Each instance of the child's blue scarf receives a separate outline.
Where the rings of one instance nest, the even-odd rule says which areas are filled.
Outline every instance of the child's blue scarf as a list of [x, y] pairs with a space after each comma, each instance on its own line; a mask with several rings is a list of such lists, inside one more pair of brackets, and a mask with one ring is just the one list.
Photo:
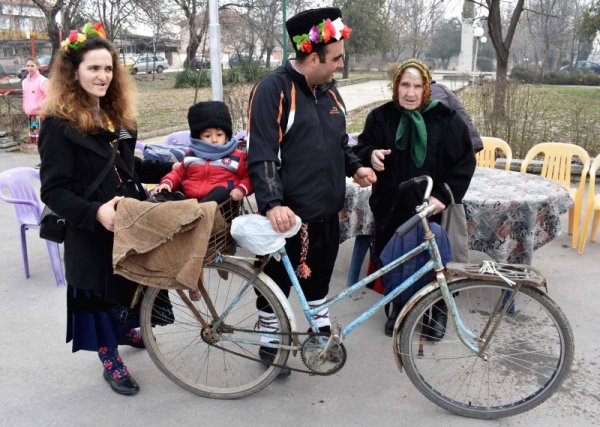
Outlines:
[[190, 143], [189, 147], [195, 157], [196, 157], [208, 160], [214, 160], [222, 158], [234, 151], [236, 149], [238, 142], [234, 137], [224, 145], [214, 144], [198, 139], [190, 137]]

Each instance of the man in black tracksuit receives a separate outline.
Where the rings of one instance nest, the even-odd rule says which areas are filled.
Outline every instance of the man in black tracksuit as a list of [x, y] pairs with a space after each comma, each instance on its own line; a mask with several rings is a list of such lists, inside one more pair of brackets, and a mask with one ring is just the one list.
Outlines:
[[[367, 186], [375, 182], [375, 175], [372, 169], [363, 166], [347, 145], [345, 106], [333, 80], [333, 73], [343, 65], [344, 40], [349, 37], [351, 30], [341, 22], [341, 11], [335, 7], [309, 10], [296, 15], [286, 22], [287, 31], [296, 51], [296, 58], [275, 70], [258, 83], [251, 95], [249, 110], [248, 143], [248, 169], [260, 212], [268, 217], [274, 230], [282, 232], [289, 230], [295, 223], [295, 215], [299, 216], [303, 224], [301, 232], [286, 241], [286, 250], [297, 273], [309, 305], [316, 306], [325, 301], [339, 245], [339, 228], [338, 213], [343, 207], [345, 192], [345, 176], [352, 176], [360, 185]], [[291, 282], [281, 262], [270, 261], [264, 270], [281, 288], [289, 297]], [[275, 329], [267, 309], [262, 311], [259, 299], [259, 324], [266, 330]], [[331, 329], [328, 314], [324, 309], [315, 320], [321, 332], [327, 332]], [[260, 357], [267, 363], [273, 361], [275, 349], [261, 347]]]

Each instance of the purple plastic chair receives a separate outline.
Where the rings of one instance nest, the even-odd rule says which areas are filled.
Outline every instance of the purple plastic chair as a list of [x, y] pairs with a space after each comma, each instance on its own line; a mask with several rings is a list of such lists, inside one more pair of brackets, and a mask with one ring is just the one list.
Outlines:
[[143, 141], [139, 140], [136, 140], [135, 149], [135, 150], [141, 152], [139, 153], [143, 153], [144, 149], [146, 145]]
[[[39, 229], [39, 220], [43, 207], [31, 180], [36, 178], [39, 182], [39, 170], [29, 167], [20, 167], [0, 172], [0, 199], [5, 201], [14, 205], [20, 229], [21, 246], [25, 275], [26, 279], [30, 277], [27, 249], [26, 231], [30, 229]], [[65, 282], [59, 248], [59, 244], [47, 240], [46, 243], [52, 266], [57, 286], [64, 286]]]
[[188, 130], [186, 131], [180, 131], [172, 133], [168, 135], [167, 136], [164, 142], [164, 145], [175, 145], [173, 144], [178, 143], [181, 145], [189, 145], [190, 143], [190, 131]]

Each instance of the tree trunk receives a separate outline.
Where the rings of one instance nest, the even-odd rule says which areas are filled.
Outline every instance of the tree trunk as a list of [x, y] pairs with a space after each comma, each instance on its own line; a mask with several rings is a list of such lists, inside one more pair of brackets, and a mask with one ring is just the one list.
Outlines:
[[195, 64], [195, 56], [198, 48], [200, 44], [193, 29], [190, 25], [189, 30], [189, 39], [190, 41], [186, 49], [186, 58], [184, 64], [185, 67], [190, 70], [194, 70]]
[[503, 27], [501, 17], [500, 0], [486, 0], [489, 12], [488, 19], [488, 31], [496, 53], [497, 64], [493, 115], [496, 120], [506, 120], [506, 110], [505, 106], [507, 86], [507, 73], [510, 49], [517, 25], [524, 7], [524, 0], [517, 0], [516, 4], [512, 13], [509, 25], [506, 29], [506, 35], [503, 39]]
[[507, 60], [501, 61], [499, 57], [497, 57], [496, 79], [494, 95], [493, 114], [495, 120], [501, 121], [506, 119], [506, 111], [505, 106], [507, 87]]
[[344, 61], [343, 74], [343, 78], [346, 79], [349, 77], [349, 64], [350, 56], [348, 51], [346, 50], [344, 54]]

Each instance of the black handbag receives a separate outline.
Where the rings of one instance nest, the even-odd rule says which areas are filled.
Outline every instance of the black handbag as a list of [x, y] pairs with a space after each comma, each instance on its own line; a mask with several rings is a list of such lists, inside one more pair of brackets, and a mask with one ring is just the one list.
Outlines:
[[[58, 243], [64, 243], [67, 227], [67, 221], [53, 212], [48, 206], [45, 206], [41, 214], [39, 224], [40, 222], [39, 236], [44, 239]], [[87, 199], [97, 188], [113, 166], [116, 155], [118, 144], [118, 142], [113, 145], [111, 158], [102, 171], [97, 177], [93, 183], [89, 186], [84, 195], [84, 199]]]
[[40, 227], [39, 236], [44, 239], [58, 243], [63, 243], [65, 238], [66, 230], [66, 220], [57, 215], [47, 206], [45, 206], [40, 217]]

